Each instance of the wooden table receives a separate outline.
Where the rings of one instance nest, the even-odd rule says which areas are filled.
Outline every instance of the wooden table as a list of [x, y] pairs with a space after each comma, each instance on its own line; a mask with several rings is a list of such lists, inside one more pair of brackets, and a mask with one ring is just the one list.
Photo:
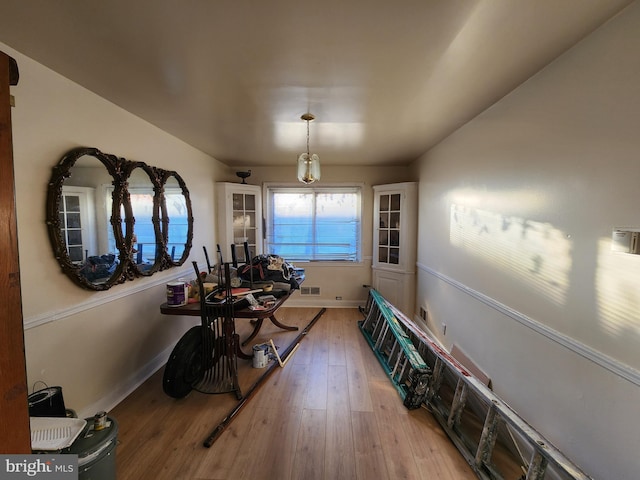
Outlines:
[[[298, 330], [298, 326], [289, 326], [282, 323], [274, 316], [276, 312], [290, 297], [295, 290], [291, 289], [288, 293], [276, 299], [276, 301], [274, 305], [264, 310], [253, 310], [245, 308], [234, 311], [234, 318], [250, 319], [254, 327], [250, 335], [242, 342], [242, 346], [246, 346], [259, 332], [264, 320], [268, 318], [272, 323], [283, 330], [294, 331]], [[190, 303], [186, 305], [177, 307], [168, 306], [166, 302], [160, 306], [161, 313], [168, 315], [201, 316], [200, 302]], [[264, 292], [267, 294], [273, 294], [273, 292]]]

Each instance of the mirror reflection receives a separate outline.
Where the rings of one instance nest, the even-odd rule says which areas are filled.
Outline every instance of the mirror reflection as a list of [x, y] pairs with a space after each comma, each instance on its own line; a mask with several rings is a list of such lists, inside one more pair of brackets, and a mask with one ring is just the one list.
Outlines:
[[64, 180], [58, 213], [61, 236], [70, 262], [77, 268], [78, 272], [86, 281], [96, 285], [105, 284], [116, 274], [118, 263], [118, 251], [113, 240], [114, 236], [110, 223], [112, 205], [113, 179], [107, 168], [98, 157], [88, 154], [83, 154], [76, 159], [69, 171], [69, 176]]
[[131, 239], [131, 259], [133, 264], [141, 274], [146, 275], [152, 274], [162, 257], [161, 242], [157, 242], [156, 227], [158, 215], [156, 208], [156, 191], [149, 172], [141, 164], [131, 171], [127, 181], [128, 200], [133, 218], [133, 231]]
[[172, 264], [181, 264], [186, 260], [190, 246], [192, 234], [191, 229], [192, 224], [189, 198], [183, 181], [174, 171], [166, 178], [164, 184], [164, 197], [163, 224], [163, 235], [166, 239], [167, 253], [169, 259]]
[[70, 150], [54, 167], [47, 194], [47, 226], [55, 257], [64, 272], [77, 284], [87, 289], [104, 290], [116, 284], [184, 263], [188, 257], [191, 246], [193, 222], [189, 192], [181, 177], [175, 172], [152, 167], [142, 162], [134, 162], [101, 152], [94, 148], [83, 147]]

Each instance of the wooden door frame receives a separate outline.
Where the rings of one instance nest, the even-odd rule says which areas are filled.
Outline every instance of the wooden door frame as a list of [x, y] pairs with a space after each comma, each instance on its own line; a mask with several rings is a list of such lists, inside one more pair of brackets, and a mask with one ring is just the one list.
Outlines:
[[18, 69], [16, 61], [4, 53], [0, 51], [0, 253], [0, 300], [2, 304], [0, 311], [0, 433], [0, 454], [31, 454], [30, 430], [28, 408], [25, 352], [18, 250], [14, 171], [12, 140], [10, 85], [16, 85], [18, 81]]

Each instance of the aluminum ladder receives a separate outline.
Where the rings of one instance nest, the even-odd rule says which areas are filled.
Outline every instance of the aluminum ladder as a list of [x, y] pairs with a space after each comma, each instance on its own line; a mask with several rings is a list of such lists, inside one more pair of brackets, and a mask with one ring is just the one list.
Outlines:
[[[359, 324], [361, 331], [402, 398], [406, 407], [412, 409], [422, 406], [429, 409], [479, 478], [483, 480], [587, 480], [591, 478], [544, 438], [486, 386], [469, 372], [454, 358], [425, 334], [423, 330], [390, 303], [374, 289], [370, 289], [366, 305], [361, 310], [365, 317]], [[514, 465], [517, 473], [514, 477]]]

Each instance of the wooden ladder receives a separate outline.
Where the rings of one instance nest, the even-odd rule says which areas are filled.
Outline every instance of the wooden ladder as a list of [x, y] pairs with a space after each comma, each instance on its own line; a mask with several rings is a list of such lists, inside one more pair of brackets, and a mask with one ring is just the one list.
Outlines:
[[371, 288], [363, 313], [365, 317], [359, 324], [361, 331], [402, 398], [406, 407], [411, 409], [423, 406], [429, 409], [479, 478], [486, 480], [500, 480], [513, 477], [502, 471], [493, 457], [500, 444], [500, 456], [506, 451], [520, 467], [518, 480], [586, 480], [591, 478], [583, 472], [480, 381], [469, 372], [447, 352], [434, 342], [411, 320], [393, 306], [375, 290]]

